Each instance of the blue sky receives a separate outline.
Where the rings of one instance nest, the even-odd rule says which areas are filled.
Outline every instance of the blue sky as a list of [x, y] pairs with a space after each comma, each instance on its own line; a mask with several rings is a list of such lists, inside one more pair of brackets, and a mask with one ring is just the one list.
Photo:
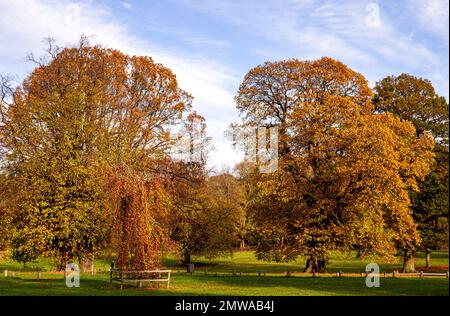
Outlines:
[[29, 51], [39, 55], [43, 50], [42, 38], [52, 36], [62, 45], [76, 42], [81, 33], [92, 37], [92, 41], [133, 54], [145, 54], [171, 68], [176, 74], [182, 87], [195, 97], [194, 107], [207, 118], [209, 136], [213, 138], [215, 150], [211, 155], [210, 165], [219, 169], [223, 166], [232, 167], [242, 156], [234, 151], [223, 135], [227, 126], [238, 119], [233, 98], [244, 75], [251, 68], [265, 61], [290, 58], [311, 59], [329, 56], [340, 60], [367, 77], [371, 85], [385, 76], [405, 72], [430, 79], [440, 94], [449, 97], [449, 1], [444, 0], [374, 1], [250, 0], [218, 0], [112, 1], [0, 0], [0, 73], [15, 75], [20, 81], [33, 66], [24, 60]]

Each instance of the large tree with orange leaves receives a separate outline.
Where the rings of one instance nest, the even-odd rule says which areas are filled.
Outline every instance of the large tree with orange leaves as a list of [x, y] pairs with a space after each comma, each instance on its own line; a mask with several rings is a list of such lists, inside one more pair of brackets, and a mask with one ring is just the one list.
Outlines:
[[409, 206], [408, 188], [417, 189], [417, 179], [421, 179], [429, 172], [433, 143], [432, 139], [426, 135], [418, 139], [411, 123], [400, 120], [389, 114], [374, 114], [371, 98], [372, 94], [364, 77], [341, 63], [329, 58], [324, 58], [314, 61], [290, 60], [264, 64], [253, 69], [247, 74], [236, 98], [238, 108], [243, 118], [242, 126], [279, 126], [279, 166], [277, 171], [271, 174], [258, 174], [257, 168], [251, 177], [253, 185], [249, 195], [248, 209], [260, 237], [257, 252], [258, 257], [265, 260], [286, 261], [294, 259], [299, 255], [305, 255], [308, 259], [305, 271], [323, 271], [330, 252], [334, 250], [349, 251], [356, 249], [360, 257], [374, 255], [392, 258], [398, 244], [405, 246], [417, 244], [420, 240]]
[[[147, 234], [148, 230], [158, 225], [156, 218], [161, 214], [156, 211], [164, 201], [157, 169], [157, 161], [165, 157], [176, 139], [170, 136], [170, 128], [181, 120], [184, 112], [190, 108], [191, 97], [178, 87], [176, 77], [168, 68], [156, 63], [149, 57], [128, 56], [118, 51], [90, 45], [86, 38], [82, 38], [78, 45], [65, 48], [56, 47], [51, 41], [47, 59], [34, 60], [38, 65], [17, 89], [7, 88], [7, 84], [2, 84], [0, 136], [2, 151], [2, 169], [9, 179], [19, 184], [23, 192], [21, 203], [16, 204], [16, 220], [21, 224], [16, 226], [15, 249], [22, 250], [16, 254], [23, 258], [28, 250], [57, 254], [61, 261], [61, 266], [74, 257], [81, 257], [94, 252], [100, 241], [106, 234], [98, 228], [113, 223], [124, 223], [118, 231], [120, 263], [125, 267], [136, 267], [143, 268], [154, 264], [155, 250], [148, 238], [155, 236], [156, 241], [160, 240], [161, 229], [155, 229], [153, 234]], [[52, 225], [44, 218], [54, 218], [62, 227]]]

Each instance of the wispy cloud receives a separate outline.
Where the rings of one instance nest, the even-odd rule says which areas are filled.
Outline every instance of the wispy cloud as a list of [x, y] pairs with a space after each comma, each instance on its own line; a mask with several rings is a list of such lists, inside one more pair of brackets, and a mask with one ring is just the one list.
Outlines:
[[[232, 68], [221, 64], [213, 60], [199, 56], [189, 56], [184, 53], [168, 50], [144, 39], [132, 35], [129, 31], [127, 26], [115, 19], [112, 13], [108, 8], [95, 4], [91, 1], [83, 1], [75, 4], [70, 1], [21, 0], [13, 1], [0, 0], [0, 10], [3, 16], [0, 22], [0, 28], [2, 32], [0, 39], [0, 72], [14, 72], [22, 74], [30, 69], [31, 65], [16, 67], [12, 66], [17, 64], [24, 65], [24, 57], [29, 52], [39, 53], [43, 49], [42, 38], [50, 36], [54, 38], [62, 45], [75, 43], [82, 34], [93, 36], [91, 41], [121, 50], [130, 54], [145, 55], [150, 55], [157, 61], [172, 69], [177, 76], [180, 86], [195, 97], [194, 107], [210, 121], [215, 121], [215, 125], [210, 125], [209, 132], [216, 142], [220, 143], [216, 148], [226, 148], [223, 132], [231, 119], [227, 122], [225, 113], [232, 113], [234, 109], [233, 94], [238, 84], [238, 80]], [[236, 163], [238, 155], [224, 155], [220, 153], [212, 153], [212, 164], [219, 166], [230, 161]]]
[[219, 0], [169, 0], [154, 2], [120, 1], [116, 12], [107, 1], [99, 3], [91, 0], [0, 0], [0, 31], [0, 72], [23, 74], [33, 65], [24, 64], [24, 57], [29, 52], [39, 53], [42, 48], [42, 38], [49, 36], [54, 37], [61, 45], [76, 42], [81, 34], [95, 35], [94, 41], [130, 54], [149, 55], [175, 72], [181, 86], [195, 97], [195, 109], [205, 115], [216, 150], [212, 155], [211, 164], [218, 166], [225, 164], [231, 165], [239, 159], [222, 135], [229, 123], [238, 119], [233, 98], [246, 71], [263, 61], [289, 58], [312, 59], [329, 56], [340, 60], [366, 76], [371, 84], [388, 75], [406, 72], [430, 79], [440, 93], [448, 98], [449, 94], [448, 47], [448, 0], [413, 0], [409, 1], [353, 0], [334, 1], [330, 0], [251, 0], [241, 1]]
[[[213, 0], [209, 2], [189, 0], [174, 0], [179, 4], [247, 30], [251, 34], [266, 38], [268, 42], [262, 47], [256, 47], [251, 50], [261, 53], [265, 56], [275, 58], [295, 57], [311, 59], [326, 55], [339, 59], [362, 72], [369, 78], [372, 84], [383, 76], [404, 71], [418, 73], [433, 80], [441, 92], [448, 97], [448, 84], [443, 84], [436, 76], [436, 70], [446, 69], [448, 64], [442, 59], [442, 51], [437, 51], [427, 43], [415, 38], [414, 33], [419, 28], [437, 34], [447, 41], [446, 50], [448, 50], [448, 0], [415, 0], [414, 14], [421, 22], [411, 30], [411, 20], [403, 21], [400, 14], [408, 8], [408, 3], [398, 3], [395, 8], [391, 2], [373, 1], [315, 1], [303, 0], [277, 1], [273, 0], [263, 1], [240, 1]], [[448, 73], [441, 76], [448, 78]], [[373, 23], [375, 18], [378, 23]], [[401, 25], [404, 21], [407, 25]]]
[[422, 28], [447, 41], [448, 46], [449, 28], [449, 0], [416, 0], [411, 2], [410, 8], [414, 13], [420, 24]]
[[131, 3], [124, 1], [120, 1], [120, 3], [125, 9], [129, 10], [133, 10], [133, 5]]

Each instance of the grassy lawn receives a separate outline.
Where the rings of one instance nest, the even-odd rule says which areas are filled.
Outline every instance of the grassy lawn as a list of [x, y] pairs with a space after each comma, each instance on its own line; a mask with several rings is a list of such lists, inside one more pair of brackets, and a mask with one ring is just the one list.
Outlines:
[[[212, 261], [202, 258], [193, 258], [197, 265], [197, 272], [193, 275], [189, 275], [183, 272], [177, 273], [176, 259], [172, 257], [167, 257], [164, 264], [174, 270], [170, 289], [166, 289], [163, 284], [158, 288], [137, 289], [130, 285], [121, 291], [118, 286], [110, 287], [109, 278], [107, 271], [111, 260], [106, 258], [96, 260], [97, 275], [81, 274], [81, 288], [67, 288], [62, 274], [52, 272], [52, 263], [43, 259], [27, 265], [28, 269], [47, 271], [41, 273], [41, 280], [36, 281], [36, 272], [20, 272], [20, 265], [5, 259], [0, 260], [0, 273], [4, 270], [15, 271], [15, 277], [4, 278], [3, 272], [0, 276], [0, 295], [136, 295], [236, 295], [255, 296], [278, 295], [413, 295], [448, 295], [449, 280], [440, 278], [381, 278], [381, 288], [367, 288], [363, 277], [345, 277], [341, 278], [326, 276], [315, 277], [300, 275], [289, 278], [282, 276], [285, 271], [301, 271], [304, 264], [304, 258], [292, 263], [269, 263], [257, 261], [253, 252], [236, 252], [232, 258], [218, 258]], [[368, 262], [337, 255], [330, 260], [328, 268], [330, 272], [342, 271], [347, 273], [362, 272]], [[438, 267], [448, 266], [448, 252], [434, 252], [432, 259], [432, 265]], [[401, 262], [394, 264], [385, 264], [379, 263], [382, 271], [390, 271], [401, 268]], [[420, 267], [424, 265], [424, 258], [420, 253], [416, 266]], [[245, 273], [241, 276], [229, 276], [232, 270]], [[258, 271], [265, 272], [266, 276], [261, 278], [257, 276]], [[203, 272], [207, 268], [208, 276]], [[220, 276], [215, 276], [216, 271]], [[228, 276], [222, 275], [228, 272]]]

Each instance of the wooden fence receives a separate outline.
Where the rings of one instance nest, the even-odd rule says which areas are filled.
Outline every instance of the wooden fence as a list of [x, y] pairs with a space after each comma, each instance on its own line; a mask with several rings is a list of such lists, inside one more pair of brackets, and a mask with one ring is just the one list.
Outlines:
[[245, 272], [233, 270], [229, 271], [209, 271], [206, 269], [188, 273], [177, 269], [177, 274], [203, 275], [207, 276], [228, 277], [251, 276], [265, 277], [266, 276], [279, 276], [292, 277], [296, 276], [301, 277], [316, 277], [320, 276], [325, 277], [360, 277], [375, 276], [387, 278], [389, 277], [394, 278], [409, 277], [424, 278], [428, 277], [445, 278], [449, 279], [449, 272], [435, 273], [421, 271], [416, 273], [401, 273], [397, 271], [378, 273], [379, 274], [365, 272], [361, 273], [346, 273], [342, 272], [328, 273], [306, 273], [293, 271], [277, 272], [269, 272], [261, 271], [251, 272], [247, 271]]
[[[449, 272], [435, 273], [431, 272], [401, 273], [397, 271], [380, 273], [376, 274], [372, 273], [369, 274], [365, 272], [361, 273], [346, 273], [342, 272], [328, 273], [306, 273], [295, 271], [276, 272], [256, 271], [239, 271], [235, 270], [227, 271], [208, 271], [206, 268], [188, 273], [179, 269], [174, 273], [181, 274], [188, 274], [198, 276], [233, 277], [250, 276], [264, 277], [268, 276], [299, 277], [358, 277], [377, 276], [381, 278], [400, 278], [404, 277], [419, 278], [445, 278], [449, 279]], [[170, 285], [170, 281], [172, 270], [159, 270], [137, 271], [129, 271], [117, 269], [109, 270], [110, 276], [110, 284], [117, 280], [123, 286], [124, 282], [131, 281], [135, 282], [139, 288], [143, 282], [166, 282], [168, 288]], [[15, 277], [16, 271], [3, 270], [0, 276], [7, 277]], [[40, 271], [35, 271], [38, 281], [42, 275]]]

